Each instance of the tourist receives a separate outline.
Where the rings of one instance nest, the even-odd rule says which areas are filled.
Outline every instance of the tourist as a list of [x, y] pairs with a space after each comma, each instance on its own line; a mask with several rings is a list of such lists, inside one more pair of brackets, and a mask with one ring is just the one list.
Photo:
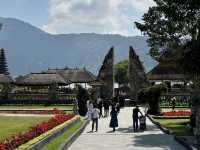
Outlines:
[[79, 114], [78, 101], [78, 99], [75, 99], [74, 104], [73, 111], [75, 114]]
[[102, 104], [102, 100], [99, 96], [97, 99], [98, 110], [99, 109], [100, 110], [99, 119], [102, 115], [102, 106], [103, 108]]
[[139, 106], [137, 105], [133, 110], [132, 119], [133, 117], [133, 126], [134, 132], [138, 131], [138, 125], [139, 113], [143, 116], [140, 110], [139, 111]]
[[109, 104], [108, 100], [104, 100], [103, 107], [104, 105], [104, 117], [108, 117], [109, 111]]
[[176, 103], [176, 98], [174, 96], [171, 101], [172, 105], [172, 111], [174, 111]]
[[90, 121], [92, 121], [92, 115], [93, 107], [93, 103], [91, 101], [87, 101], [87, 111], [86, 118]]
[[115, 107], [112, 106], [112, 109], [110, 113], [111, 118], [110, 123], [109, 127], [110, 126], [112, 129], [113, 127], [113, 132], [115, 132], [115, 128], [118, 127], [118, 121], [117, 114], [118, 114], [115, 108]]
[[148, 102], [146, 102], [144, 108], [145, 106], [145, 110], [144, 111], [146, 116], [148, 113], [148, 109], [149, 111], [150, 106]]
[[98, 122], [100, 111], [95, 104], [94, 107], [92, 111], [92, 133], [94, 129], [94, 124], [96, 127], [96, 133], [98, 130]]

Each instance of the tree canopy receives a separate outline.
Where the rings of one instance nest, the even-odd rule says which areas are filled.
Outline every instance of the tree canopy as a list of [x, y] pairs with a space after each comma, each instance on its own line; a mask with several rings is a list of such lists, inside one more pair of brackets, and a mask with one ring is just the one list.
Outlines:
[[[176, 47], [180, 51], [181, 49], [183, 62], [187, 65], [189, 60], [192, 64], [192, 66], [186, 66], [186, 70], [187, 69], [194, 71], [200, 72], [200, 67], [196, 64], [200, 58], [199, 52], [200, 34], [200, 0], [154, 0], [155, 6], [149, 8], [148, 12], [143, 15], [143, 23], [135, 22], [137, 28], [145, 35], [149, 36], [148, 43], [151, 48], [149, 53], [156, 59], [171, 47]], [[187, 58], [192, 57], [192, 60]]]
[[128, 60], [124, 60], [122, 61], [121, 61], [118, 63], [114, 65], [114, 75], [115, 81], [121, 85], [122, 84], [127, 84], [128, 82], [128, 71], [127, 73], [128, 69], [129, 62]]
[[0, 49], [0, 74], [3, 74], [8, 75], [9, 74], [8, 69], [7, 63], [5, 55], [4, 49]]
[[0, 31], [2, 28], [3, 24], [1, 22], [0, 25]]

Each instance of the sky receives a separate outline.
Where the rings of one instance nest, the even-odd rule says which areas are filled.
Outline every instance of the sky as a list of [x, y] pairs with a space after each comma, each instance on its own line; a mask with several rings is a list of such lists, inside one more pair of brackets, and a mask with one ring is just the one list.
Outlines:
[[143, 14], [148, 11], [148, 7], [155, 5], [153, 0], [0, 0], [0, 17], [7, 17], [19, 19], [29, 23], [49, 33], [55, 34], [78, 33], [89, 33], [112, 34], [119, 34], [127, 36], [137, 35], [141, 35], [140, 31], [136, 29], [134, 25], [134, 21], [141, 21]]

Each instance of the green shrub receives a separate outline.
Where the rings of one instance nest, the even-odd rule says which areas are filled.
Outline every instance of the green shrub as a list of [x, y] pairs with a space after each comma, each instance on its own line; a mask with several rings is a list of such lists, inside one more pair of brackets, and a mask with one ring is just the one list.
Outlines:
[[87, 112], [87, 108], [86, 103], [89, 98], [89, 94], [86, 89], [82, 88], [79, 84], [78, 86], [77, 95], [78, 105], [78, 109], [79, 113], [81, 116], [85, 116]]
[[165, 84], [161, 84], [159, 85], [154, 85], [150, 87], [143, 89], [138, 92], [138, 99], [140, 103], [149, 103], [150, 109], [149, 107], [148, 113], [151, 114], [159, 114], [160, 112], [160, 108], [159, 103], [160, 97], [162, 93], [167, 91], [167, 88]]

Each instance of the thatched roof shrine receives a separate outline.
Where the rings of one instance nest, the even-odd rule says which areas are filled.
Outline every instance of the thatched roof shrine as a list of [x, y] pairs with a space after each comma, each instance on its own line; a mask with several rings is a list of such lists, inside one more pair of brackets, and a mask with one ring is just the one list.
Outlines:
[[40, 85], [44, 86], [47, 85], [45, 86], [51, 85], [57, 83], [55, 84], [62, 85], [66, 85], [71, 83], [65, 81], [63, 78], [63, 77], [58, 74], [54, 73], [32, 73], [24, 76], [19, 76], [16, 80], [15, 84], [18, 85]]
[[147, 74], [147, 78], [150, 80], [174, 80], [183, 81], [187, 79], [186, 75], [185, 75], [181, 69], [182, 68], [180, 68], [174, 63], [165, 63], [161, 62], [148, 73]]
[[66, 81], [71, 81], [73, 83], [89, 83], [95, 81], [96, 81], [96, 76], [94, 75], [90, 72], [84, 68], [82, 69], [70, 69], [72, 68], [68, 69], [69, 68], [65, 69], [50, 69], [47, 71], [45, 72], [50, 73], [56, 73], [62, 76], [65, 80]]
[[6, 84], [14, 82], [13, 81], [11, 77], [7, 75], [3, 74], [0, 74], [0, 84]]

